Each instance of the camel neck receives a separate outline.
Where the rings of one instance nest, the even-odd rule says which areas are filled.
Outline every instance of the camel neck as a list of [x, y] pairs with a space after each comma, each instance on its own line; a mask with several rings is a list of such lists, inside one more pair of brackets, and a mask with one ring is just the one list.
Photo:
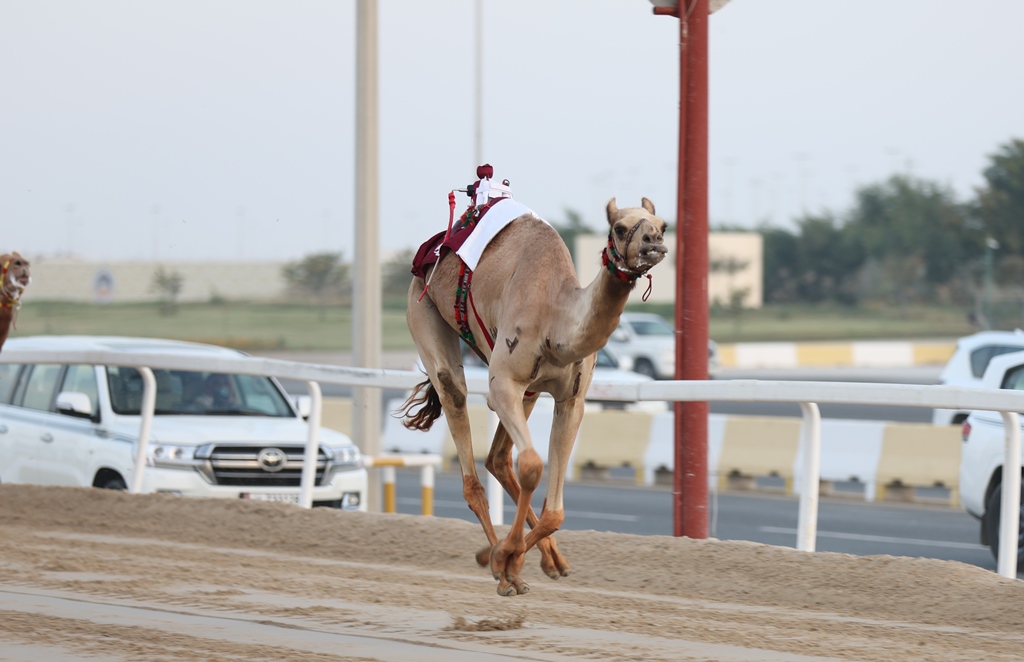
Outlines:
[[595, 279], [582, 291], [582, 295], [577, 299], [573, 316], [578, 322], [575, 326], [575, 331], [568, 344], [578, 357], [588, 356], [604, 346], [615, 329], [633, 288], [633, 281], [625, 281], [616, 277], [606, 269], [601, 269]]

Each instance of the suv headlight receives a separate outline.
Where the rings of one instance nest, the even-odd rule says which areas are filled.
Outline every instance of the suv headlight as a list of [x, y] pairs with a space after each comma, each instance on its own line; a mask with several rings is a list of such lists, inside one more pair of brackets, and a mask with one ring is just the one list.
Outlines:
[[195, 455], [196, 447], [184, 445], [166, 444], [151, 444], [147, 450], [147, 465], [156, 467], [179, 468], [192, 468], [195, 464]]
[[345, 445], [347, 446], [329, 447], [333, 456], [332, 463], [337, 469], [357, 469], [363, 467], [362, 456], [358, 448], [353, 445]]

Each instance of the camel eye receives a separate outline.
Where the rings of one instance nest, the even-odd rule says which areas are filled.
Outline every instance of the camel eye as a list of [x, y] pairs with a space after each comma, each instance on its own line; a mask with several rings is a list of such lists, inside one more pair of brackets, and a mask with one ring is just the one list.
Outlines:
[[621, 240], [626, 235], [626, 231], [625, 227], [620, 225], [615, 227], [614, 231], [617, 237]]

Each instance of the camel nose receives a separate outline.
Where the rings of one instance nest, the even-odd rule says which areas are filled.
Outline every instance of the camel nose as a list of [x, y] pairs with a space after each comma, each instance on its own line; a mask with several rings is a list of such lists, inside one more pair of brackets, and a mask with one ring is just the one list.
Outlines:
[[645, 232], [642, 237], [643, 243], [648, 244], [662, 244], [664, 240], [663, 235], [659, 232], [652, 233], [650, 232]]

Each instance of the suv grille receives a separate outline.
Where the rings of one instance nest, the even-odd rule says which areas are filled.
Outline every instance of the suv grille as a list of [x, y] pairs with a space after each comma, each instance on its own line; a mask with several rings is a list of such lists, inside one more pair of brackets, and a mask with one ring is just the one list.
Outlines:
[[[270, 487], [300, 487], [305, 446], [280, 445], [274, 446], [213, 445], [204, 456], [212, 473], [215, 484], [227, 486]], [[281, 469], [275, 471], [267, 468], [268, 462], [260, 462], [261, 452], [275, 450], [282, 451], [286, 457]], [[322, 449], [318, 449], [314, 485], [321, 485], [328, 459]], [[270, 451], [270, 457], [278, 455]]]

